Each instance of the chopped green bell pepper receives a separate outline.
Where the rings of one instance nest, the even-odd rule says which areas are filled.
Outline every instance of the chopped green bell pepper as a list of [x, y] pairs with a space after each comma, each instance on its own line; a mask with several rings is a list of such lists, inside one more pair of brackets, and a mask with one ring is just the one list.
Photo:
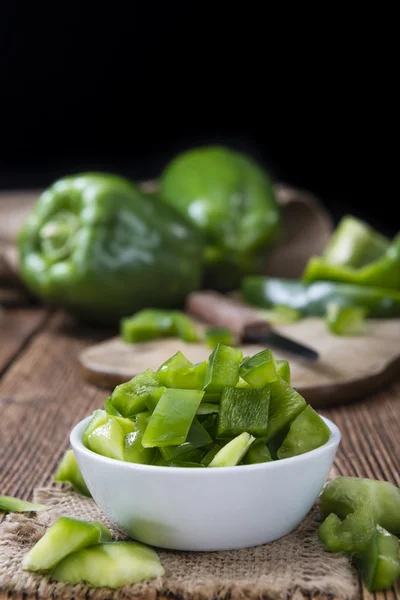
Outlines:
[[274, 324], [282, 324], [293, 323], [301, 319], [302, 315], [300, 311], [293, 308], [289, 306], [281, 305], [276, 305], [271, 309], [264, 309], [258, 311], [258, 316], [263, 319], [269, 323]]
[[306, 407], [306, 402], [302, 396], [284, 380], [281, 378], [276, 381], [271, 383], [267, 387], [270, 392], [270, 402], [268, 426], [266, 437], [267, 443], [271, 440], [285, 429]]
[[363, 580], [368, 590], [372, 592], [388, 589], [392, 587], [400, 576], [399, 542], [396, 537], [387, 532], [383, 527], [377, 526], [374, 534], [371, 538], [362, 557], [358, 562]]
[[152, 579], [162, 576], [165, 572], [155, 551], [148, 547], [137, 542], [117, 542], [101, 544], [75, 552], [63, 559], [51, 572], [51, 576], [54, 580], [74, 585], [80, 582], [85, 582], [94, 587], [101, 587], [118, 588], [126, 584]]
[[213, 403], [208, 403], [202, 402], [199, 407], [196, 414], [201, 416], [207, 415], [220, 412], [219, 411], [219, 407], [217, 404]]
[[201, 464], [207, 467], [222, 447], [222, 445], [215, 443], [214, 443], [212, 447], [210, 449], [204, 456], [201, 460]]
[[344, 306], [355, 306], [366, 309], [370, 318], [388, 318], [400, 316], [400, 291], [391, 289], [331, 281], [317, 281], [313, 283], [287, 279], [267, 278], [263, 276], [254, 276], [245, 278], [242, 284], [242, 296], [250, 304], [261, 307], [269, 307], [283, 303], [296, 309], [306, 316], [325, 316], [329, 302]]
[[185, 442], [197, 410], [205, 392], [196, 390], [167, 389], [161, 397], [150, 418], [142, 440], [142, 444], [145, 448], [154, 447], [177, 446]]
[[367, 311], [365, 308], [353, 306], [340, 306], [334, 303], [329, 303], [327, 307], [327, 312], [325, 318], [325, 322], [328, 329], [331, 333], [338, 335], [354, 335], [362, 333], [365, 329], [365, 320], [367, 315]]
[[245, 431], [233, 439], [221, 448], [208, 465], [209, 468], [235, 466], [241, 461], [255, 439], [255, 438]]
[[61, 517], [49, 528], [43, 536], [24, 557], [23, 562], [23, 569], [33, 571], [52, 569], [54, 567], [68, 555], [84, 548], [98, 544], [101, 542], [107, 542], [111, 541], [111, 534], [108, 528], [98, 522], [87, 522], [67, 517]]
[[196, 449], [212, 443], [212, 439], [207, 431], [199, 422], [196, 418], [194, 418], [186, 439], [186, 441], [179, 445], [161, 447], [160, 450], [161, 455], [168, 461], [171, 461]]
[[90, 497], [91, 495], [83, 478], [73, 450], [68, 450], [64, 455], [58, 467], [55, 477], [55, 481], [60, 482], [69, 482], [75, 489], [77, 491], [83, 495]]
[[155, 456], [155, 449], [151, 448], [144, 448], [142, 444], [142, 439], [148, 423], [148, 419], [151, 413], [149, 412], [143, 412], [135, 416], [135, 431], [127, 434], [126, 433], [124, 445], [124, 461], [142, 464], [152, 464]]
[[120, 324], [120, 333], [123, 340], [128, 343], [134, 343], [166, 337], [178, 337], [187, 342], [195, 342], [201, 339], [192, 320], [182, 312], [177, 310], [167, 310], [145, 309], [132, 316], [123, 318]]
[[86, 173], [58, 180], [42, 194], [19, 234], [20, 275], [28, 288], [46, 301], [63, 307], [85, 320], [101, 323], [116, 323], [121, 318], [144, 308], [171, 308], [179, 306], [188, 294], [200, 287], [203, 270], [204, 243], [197, 231], [180, 213], [166, 202], [141, 192], [133, 183], [121, 177], [103, 173]]
[[209, 347], [213, 349], [219, 344], [230, 346], [234, 346], [236, 341], [234, 336], [232, 332], [228, 329], [224, 327], [212, 327], [206, 329], [205, 335], [205, 339], [206, 343]]
[[93, 412], [92, 417], [87, 426], [84, 432], [82, 440], [84, 445], [88, 448], [88, 443], [89, 437], [94, 430], [102, 425], [106, 424], [109, 419], [109, 414], [103, 410], [98, 409]]
[[94, 452], [102, 455], [106, 457], [118, 460], [124, 460], [124, 456], [125, 432], [117, 421], [115, 417], [109, 417], [107, 422], [103, 425], [101, 425], [93, 430], [88, 437], [88, 448]]
[[346, 477], [337, 477], [328, 483], [321, 494], [320, 501], [321, 518], [324, 519], [331, 513], [336, 514], [339, 518], [344, 519], [348, 514], [353, 512], [360, 506], [367, 504], [371, 504], [374, 521], [382, 527], [395, 535], [400, 535], [400, 489], [388, 482], [360, 478]]
[[365, 505], [358, 508], [352, 513], [348, 514], [342, 522], [336, 514], [332, 513], [323, 521], [318, 530], [318, 534], [327, 551], [332, 552], [345, 552], [352, 555], [361, 555], [364, 551], [369, 541], [375, 530], [375, 524], [370, 504], [366, 503]]
[[248, 156], [223, 147], [206, 147], [192, 149], [177, 156], [165, 169], [160, 178], [161, 193], [166, 202], [172, 205], [185, 215], [203, 234], [207, 243], [205, 256], [207, 263], [205, 286], [209, 289], [217, 289], [224, 291], [235, 288], [239, 283], [244, 272], [257, 272], [261, 259], [261, 252], [271, 245], [280, 230], [280, 210], [268, 174]]
[[329, 440], [331, 433], [329, 428], [318, 414], [314, 410], [309, 404], [291, 423], [289, 431], [277, 453], [279, 459], [287, 458], [305, 453], [315, 449], [323, 445]]
[[219, 393], [226, 386], [235, 386], [239, 379], [239, 366], [243, 358], [242, 350], [232, 347], [218, 344], [213, 351], [209, 358], [203, 390], [208, 393]]
[[160, 366], [157, 372], [162, 384], [170, 388], [183, 389], [196, 389], [201, 390], [203, 386], [208, 365], [208, 360], [194, 366], [185, 356], [179, 351]]
[[276, 362], [272, 352], [270, 349], [266, 349], [250, 357], [245, 358], [240, 365], [239, 372], [240, 377], [255, 388], [263, 388], [266, 384], [277, 380], [278, 376], [276, 366]]
[[243, 464], [255, 464], [267, 462], [271, 462], [273, 460], [270, 452], [266, 444], [264, 439], [256, 439], [252, 444], [247, 452], [243, 458]]
[[104, 409], [107, 414], [113, 416], [122, 416], [116, 408], [114, 407], [111, 395], [104, 400]]
[[259, 437], [267, 434], [268, 428], [268, 419], [270, 403], [270, 390], [265, 387], [260, 389], [225, 387], [221, 393], [220, 410], [218, 415], [217, 438], [229, 438], [240, 434], [246, 431], [252, 435]]
[[148, 410], [148, 401], [151, 405], [155, 405], [165, 390], [158, 374], [153, 372], [150, 368], [128, 381], [115, 387], [111, 397], [113, 405], [120, 414], [125, 417], [130, 417]]
[[30, 502], [10, 496], [0, 496], [0, 510], [5, 511], [18, 513], [27, 512], [39, 512], [45, 510], [47, 510], [48, 506], [38, 503], [34, 503]]
[[350, 215], [346, 215], [340, 221], [330, 239], [322, 255], [324, 260], [331, 265], [337, 265], [356, 268], [360, 268], [381, 257], [386, 251], [390, 244], [390, 240], [373, 229], [366, 223]]
[[276, 371], [279, 377], [280, 377], [284, 380], [290, 385], [291, 381], [291, 376], [290, 365], [288, 361], [286, 360], [278, 360], [280, 359], [276, 360]]

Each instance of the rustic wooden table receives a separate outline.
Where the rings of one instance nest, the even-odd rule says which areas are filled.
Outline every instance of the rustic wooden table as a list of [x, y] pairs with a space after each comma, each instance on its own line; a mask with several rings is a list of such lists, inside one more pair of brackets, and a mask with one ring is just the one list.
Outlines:
[[[101, 406], [106, 393], [86, 383], [80, 377], [77, 358], [78, 352], [87, 345], [108, 337], [111, 333], [78, 327], [68, 316], [40, 308], [9, 308], [0, 312], [0, 492], [29, 499], [34, 488], [51, 483], [57, 465], [69, 443], [68, 436], [73, 425], [96, 408]], [[320, 410], [341, 428], [343, 438], [334, 466], [334, 474], [376, 478], [400, 485], [400, 373], [399, 380], [378, 394], [352, 405]], [[386, 593], [369, 594], [360, 583], [359, 597], [392, 600], [400, 598], [400, 587]], [[0, 591], [0, 600], [9, 597]]]

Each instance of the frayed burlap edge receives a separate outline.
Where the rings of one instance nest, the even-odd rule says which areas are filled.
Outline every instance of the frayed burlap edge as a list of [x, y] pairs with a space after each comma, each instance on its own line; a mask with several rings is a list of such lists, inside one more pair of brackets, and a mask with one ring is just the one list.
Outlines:
[[69, 489], [57, 487], [36, 489], [34, 500], [47, 505], [50, 509], [35, 516], [8, 515], [0, 526], [0, 590], [5, 592], [31, 594], [40, 599], [53, 597], [59, 599], [82, 598], [89, 600], [121, 600], [125, 599], [142, 600], [155, 600], [163, 596], [171, 596], [185, 600], [260, 600], [285, 600], [290, 597], [297, 600], [304, 594], [315, 594], [332, 595], [338, 598], [351, 599], [357, 595], [357, 580], [355, 572], [345, 557], [324, 552], [316, 534], [318, 523], [318, 511], [316, 506], [295, 531], [275, 542], [254, 548], [224, 552], [187, 553], [159, 550], [159, 555], [166, 572], [165, 576], [152, 581], [123, 586], [117, 590], [106, 588], [91, 588], [85, 584], [71, 586], [52, 581], [48, 576], [22, 571], [21, 564], [23, 556], [42, 535], [48, 526], [61, 515], [90, 520], [100, 520], [110, 528], [114, 539], [125, 539], [122, 533], [105, 518], [92, 500], [78, 495]]

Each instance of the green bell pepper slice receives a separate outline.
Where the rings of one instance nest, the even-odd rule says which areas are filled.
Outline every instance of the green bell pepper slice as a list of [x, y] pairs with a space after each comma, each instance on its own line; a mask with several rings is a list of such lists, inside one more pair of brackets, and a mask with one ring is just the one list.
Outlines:
[[178, 352], [162, 364], [159, 368], [157, 372], [160, 380], [165, 387], [180, 389], [196, 389], [201, 390], [204, 384], [208, 364], [208, 360], [195, 365], [185, 357], [181, 351]]
[[142, 444], [145, 448], [154, 447], [177, 446], [185, 442], [196, 413], [205, 392], [198, 390], [167, 389], [160, 399], [150, 418], [142, 440]]
[[276, 371], [279, 377], [283, 379], [286, 383], [291, 384], [291, 376], [290, 365], [288, 361], [279, 359], [275, 361], [276, 367]]
[[20, 275], [29, 289], [47, 302], [63, 307], [80, 318], [102, 324], [108, 323], [115, 324], [122, 318], [144, 308], [173, 308], [181, 305], [188, 294], [200, 287], [203, 273], [204, 253], [204, 241], [196, 230], [176, 209], [159, 199], [145, 194], [131, 182], [121, 177], [103, 173], [85, 173], [58, 180], [40, 196], [31, 214], [23, 225], [19, 239]]
[[151, 548], [137, 542], [115, 542], [102, 544], [83, 549], [68, 556], [51, 571], [51, 578], [57, 581], [74, 585], [81, 582], [85, 582], [94, 587], [106, 587], [115, 589], [127, 584], [132, 584], [161, 577], [165, 572], [155, 551]]
[[267, 384], [277, 380], [278, 377], [275, 359], [271, 350], [270, 349], [266, 349], [250, 357], [245, 358], [240, 365], [239, 372], [240, 377], [255, 388], [262, 388]]
[[243, 432], [223, 446], [217, 453], [208, 465], [208, 468], [235, 466], [240, 462], [248, 450], [255, 439], [254, 437], [247, 432]]
[[311, 451], [323, 445], [329, 440], [331, 433], [329, 428], [318, 414], [314, 410], [309, 404], [291, 423], [289, 430], [281, 446], [277, 451], [277, 455], [279, 459], [289, 458], [295, 456]]
[[5, 511], [18, 513], [29, 512], [38, 512], [43, 511], [48, 509], [48, 506], [38, 503], [34, 503], [10, 496], [2, 495], [4, 496], [0, 496], [0, 510]]
[[336, 335], [355, 335], [362, 334], [365, 330], [365, 320], [367, 316], [367, 311], [364, 307], [348, 306], [341, 306], [335, 303], [329, 303], [327, 307], [327, 312], [325, 318], [325, 324], [330, 332]]
[[306, 407], [306, 402], [302, 396], [292, 387], [281, 378], [267, 385], [270, 392], [270, 403], [268, 423], [268, 427], [265, 439], [269, 442], [278, 435], [284, 432], [289, 425]]
[[110, 396], [104, 399], [104, 409], [107, 414], [113, 416], [122, 416], [116, 408], [115, 408], [113, 404], [112, 397]]
[[203, 416], [218, 413], [220, 409], [219, 408], [218, 404], [212, 403], [208, 403], [202, 402], [199, 407], [197, 411], [197, 416]]
[[92, 413], [92, 417], [87, 426], [85, 430], [82, 438], [83, 444], [87, 447], [89, 447], [88, 444], [89, 437], [94, 430], [99, 427], [107, 423], [109, 419], [109, 414], [104, 410], [97, 409]]
[[148, 423], [151, 412], [147, 412], [139, 413], [135, 418], [135, 431], [125, 434], [124, 449], [124, 461], [142, 464], [152, 464], [155, 457], [155, 449], [151, 448], [144, 448], [142, 444], [142, 439]]
[[174, 206], [198, 228], [204, 236], [207, 246], [205, 254], [206, 268], [205, 287], [225, 291], [238, 286], [243, 273], [257, 271], [261, 262], [261, 256], [272, 243], [280, 231], [281, 223], [280, 209], [268, 174], [248, 156], [223, 147], [216, 146], [192, 149], [177, 156], [164, 170], [160, 179], [161, 194], [166, 202]]
[[181, 445], [160, 447], [160, 454], [168, 461], [173, 461], [182, 455], [186, 455], [187, 453], [210, 444], [213, 440], [207, 431], [196, 418], [194, 418], [186, 439]]
[[60, 482], [69, 482], [75, 490], [85, 496], [92, 497], [83, 478], [73, 450], [67, 450], [59, 464], [55, 477], [55, 481]]
[[399, 542], [397, 538], [389, 533], [384, 528], [377, 526], [374, 534], [371, 538], [361, 559], [357, 561], [359, 566], [362, 578], [367, 588], [371, 592], [389, 589], [395, 584], [400, 575]]
[[217, 438], [230, 438], [238, 435], [246, 431], [250, 434], [258, 437], [266, 435], [268, 430], [268, 422], [270, 402], [270, 390], [265, 387], [261, 389], [249, 389], [229, 387], [225, 387], [221, 393], [220, 410], [218, 415]]
[[221, 444], [214, 443], [210, 449], [208, 451], [203, 457], [200, 462], [201, 462], [201, 464], [207, 467], [214, 458], [219, 451], [221, 450], [222, 446]]
[[352, 555], [361, 556], [375, 530], [375, 524], [372, 512], [371, 507], [368, 503], [358, 508], [352, 513], [348, 514], [342, 522], [336, 514], [332, 513], [323, 521], [318, 530], [318, 534], [327, 551], [332, 552], [345, 552]]
[[101, 425], [93, 430], [88, 437], [88, 448], [94, 452], [101, 455], [118, 460], [124, 460], [124, 456], [125, 432], [121, 426], [117, 421], [115, 417], [109, 417], [107, 422], [103, 425]]
[[374, 522], [395, 535], [400, 535], [400, 489], [391, 483], [387, 482], [361, 478], [345, 477], [338, 477], [327, 483], [320, 497], [320, 504], [321, 518], [325, 519], [330, 513], [334, 513], [341, 519], [345, 519], [348, 514], [353, 513], [360, 505], [371, 504]]
[[166, 337], [178, 337], [187, 342], [196, 342], [201, 339], [192, 320], [181, 311], [173, 310], [168, 310], [145, 309], [132, 316], [123, 318], [120, 324], [120, 333], [123, 340], [128, 343], [136, 343]]
[[307, 282], [313, 282], [318, 280], [333, 281], [355, 284], [359, 286], [374, 286], [396, 290], [400, 290], [400, 233], [390, 245], [382, 257], [359, 268], [355, 268], [348, 266], [333, 265], [328, 262], [322, 257], [315, 256], [310, 259], [303, 275], [303, 280]]
[[245, 277], [242, 286], [242, 296], [250, 304], [261, 307], [270, 307], [276, 304], [286, 304], [299, 311], [305, 316], [325, 316], [328, 304], [333, 303], [343, 306], [354, 306], [365, 308], [368, 312], [368, 316], [372, 318], [388, 318], [400, 316], [400, 291], [391, 289], [331, 281], [318, 281], [311, 283], [296, 280], [269, 278], [262, 276]]
[[366, 223], [350, 215], [346, 215], [340, 221], [330, 239], [322, 255], [324, 260], [331, 265], [337, 265], [355, 268], [360, 268], [380, 258], [387, 250], [390, 244], [390, 240], [376, 231]]
[[35, 571], [52, 569], [67, 556], [89, 546], [93, 546], [102, 542], [108, 542], [112, 540], [110, 530], [99, 522], [87, 522], [80, 520], [67, 517], [61, 517], [49, 528], [43, 536], [24, 557], [22, 565], [25, 570]]
[[243, 355], [241, 350], [233, 347], [218, 344], [213, 351], [209, 358], [208, 364], [205, 377], [204, 391], [211, 394], [220, 393], [225, 386], [235, 386], [239, 379], [239, 367], [243, 359]]
[[151, 405], [156, 404], [164, 391], [159, 375], [150, 369], [146, 370], [129, 381], [115, 387], [111, 397], [111, 401], [116, 410], [124, 417], [131, 417], [141, 412], [145, 412], [149, 408], [147, 402]]
[[234, 336], [232, 332], [228, 329], [224, 327], [211, 327], [206, 329], [205, 336], [205, 341], [208, 346], [213, 349], [219, 344], [230, 346], [234, 346], [236, 341]]
[[256, 464], [273, 461], [271, 454], [266, 444], [264, 439], [256, 439], [252, 444], [247, 452], [243, 458], [243, 464]]

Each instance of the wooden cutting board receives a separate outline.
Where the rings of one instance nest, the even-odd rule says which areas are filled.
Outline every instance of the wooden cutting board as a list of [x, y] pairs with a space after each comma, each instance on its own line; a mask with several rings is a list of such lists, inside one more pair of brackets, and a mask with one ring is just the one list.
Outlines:
[[[357, 336], [337, 336], [329, 334], [322, 319], [308, 318], [292, 324], [276, 326], [277, 331], [299, 342], [304, 343], [318, 351], [320, 356], [318, 361], [312, 362], [296, 357], [272, 347], [277, 358], [285, 358], [290, 361], [293, 386], [314, 406], [337, 404], [351, 401], [374, 392], [400, 372], [400, 319], [386, 320], [368, 320], [367, 333]], [[202, 344], [189, 344], [173, 338], [135, 344], [127, 344], [117, 337], [89, 347], [80, 353], [79, 360], [84, 378], [97, 386], [111, 389], [116, 385], [127, 380], [147, 368], [157, 369], [162, 363], [180, 349], [192, 362], [200, 362], [208, 357], [211, 350]], [[247, 356], [262, 350], [263, 346], [249, 345], [242, 345], [243, 354]]]

